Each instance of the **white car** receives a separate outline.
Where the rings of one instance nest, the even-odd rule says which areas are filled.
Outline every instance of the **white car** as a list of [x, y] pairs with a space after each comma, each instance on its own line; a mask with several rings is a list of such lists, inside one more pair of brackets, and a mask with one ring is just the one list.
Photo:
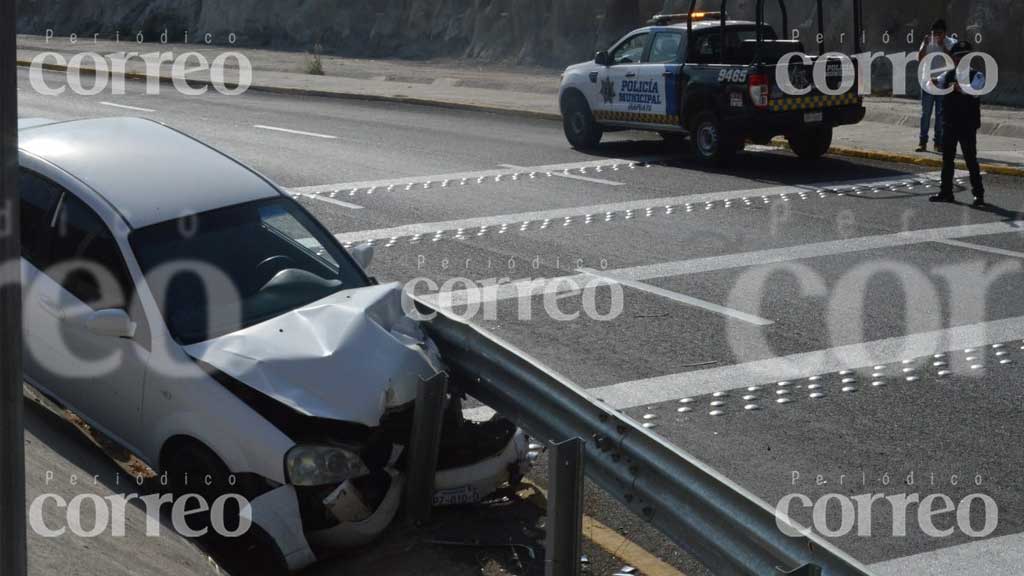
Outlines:
[[[25, 377], [29, 384], [135, 454], [155, 471], [168, 472], [172, 494], [235, 492], [251, 501], [255, 543], [249, 543], [247, 574], [298, 570], [338, 547], [363, 544], [383, 531], [394, 516], [401, 500], [405, 457], [418, 381], [447, 377], [435, 346], [403, 311], [399, 284], [378, 285], [364, 270], [372, 253], [362, 248], [348, 254], [325, 228], [277, 186], [229, 157], [177, 131], [151, 121], [121, 118], [60, 122], [22, 120], [19, 130], [24, 295]], [[452, 393], [435, 484], [435, 503], [465, 503], [479, 500], [526, 471], [527, 438], [512, 423], [498, 419], [476, 424], [462, 419], [460, 400]]]

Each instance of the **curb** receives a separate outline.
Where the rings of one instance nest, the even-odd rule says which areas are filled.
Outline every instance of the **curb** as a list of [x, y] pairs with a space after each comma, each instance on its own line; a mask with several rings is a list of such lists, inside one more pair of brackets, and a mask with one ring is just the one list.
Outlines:
[[[834, 155], [921, 166], [937, 168], [941, 168], [943, 164], [942, 160], [935, 158], [927, 158], [905, 153], [877, 151], [837, 146], [832, 146], [828, 153]], [[982, 171], [992, 174], [1020, 177], [1024, 177], [1024, 167], [1019, 168], [1005, 165], [983, 163], [979, 165]], [[790, 149], [789, 143], [781, 139], [774, 139], [771, 144], [784, 149]], [[966, 170], [966, 164], [961, 160], [957, 160], [956, 165], [958, 169]]]
[[[517, 117], [562, 122], [561, 114], [521, 109], [504, 108], [495, 106], [404, 96], [394, 96], [283, 87], [252, 85], [249, 90], [257, 92], [379, 102], [400, 103], [456, 110], [484, 112]], [[932, 167], [942, 167], [942, 161], [935, 158], [924, 158], [908, 154], [858, 149], [843, 147], [831, 147], [829, 153], [834, 155]], [[1005, 165], [981, 164], [982, 170], [994, 174], [1024, 177], [1024, 167], [1019, 168]], [[65, 73], [71, 67], [53, 64], [42, 64], [43, 69]], [[125, 72], [125, 78], [137, 80], [149, 80], [149, 76], [143, 73], [133, 72]], [[213, 85], [209, 79], [190, 79], [189, 82], [208, 86]], [[781, 139], [774, 139], [773, 144], [781, 148], [788, 149], [788, 143]], [[160, 75], [159, 81], [166, 84], [173, 83], [173, 77]], [[32, 62], [18, 59], [16, 64], [20, 67], [30, 67]], [[97, 70], [90, 68], [76, 68], [80, 71], [95, 74]], [[965, 168], [963, 161], [957, 161], [958, 168]]]

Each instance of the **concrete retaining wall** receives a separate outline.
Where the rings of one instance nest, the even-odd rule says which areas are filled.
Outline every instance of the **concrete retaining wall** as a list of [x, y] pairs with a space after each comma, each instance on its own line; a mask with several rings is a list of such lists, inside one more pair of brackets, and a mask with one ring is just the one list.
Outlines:
[[[558, 67], [584, 59], [659, 11], [686, 11], [688, 0], [17, 0], [19, 33], [40, 34], [52, 28], [59, 37], [71, 34], [134, 37], [140, 31], [146, 41], [156, 41], [165, 30], [173, 43], [182, 41], [187, 30], [191, 41], [198, 41], [209, 33], [214, 43], [226, 44], [231, 33], [239, 46], [307, 50], [319, 42], [326, 52], [345, 56], [413, 58], [453, 57]], [[891, 52], [915, 50], [934, 18], [945, 16], [952, 30], [972, 39], [981, 34], [980, 48], [996, 57], [1000, 67], [999, 89], [986, 101], [1024, 106], [1024, 52], [1018, 48], [1024, 29], [1024, 3], [1017, 0], [903, 0], [899, 2], [864, 0], [865, 26], [870, 50]], [[852, 50], [852, 0], [825, 0], [827, 46], [837, 49]], [[815, 0], [789, 0], [790, 28], [798, 28], [810, 51], [816, 29]], [[891, 85], [892, 69], [885, 60], [875, 63], [875, 90], [884, 93]], [[755, 0], [733, 0], [728, 9], [732, 18], [753, 18]], [[769, 0], [771, 22], [779, 28], [777, 4]], [[718, 10], [719, 0], [699, 0], [700, 8]], [[916, 64], [907, 73], [912, 88]], [[838, 44], [842, 32], [847, 32], [845, 45]], [[914, 32], [913, 45], [907, 44], [907, 35]]]

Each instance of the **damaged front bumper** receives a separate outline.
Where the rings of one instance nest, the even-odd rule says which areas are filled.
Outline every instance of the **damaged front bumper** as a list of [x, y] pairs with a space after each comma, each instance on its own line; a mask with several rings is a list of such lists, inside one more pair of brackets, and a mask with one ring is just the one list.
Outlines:
[[[364, 545], [378, 537], [393, 521], [402, 502], [405, 482], [401, 458], [395, 457], [387, 466], [366, 477], [350, 480], [332, 488], [326, 486], [327, 495], [311, 503], [302, 488], [285, 485], [263, 495], [251, 502], [253, 520], [276, 541], [291, 571], [296, 571], [339, 550]], [[518, 482], [529, 469], [529, 439], [524, 432], [499, 417], [488, 422], [472, 423], [460, 419], [457, 430], [446, 429], [442, 444], [438, 470], [435, 475], [433, 502], [435, 506], [463, 505], [481, 502], [507, 484]], [[324, 527], [323, 516], [329, 516], [331, 526]], [[317, 515], [317, 522], [310, 522], [310, 515]]]

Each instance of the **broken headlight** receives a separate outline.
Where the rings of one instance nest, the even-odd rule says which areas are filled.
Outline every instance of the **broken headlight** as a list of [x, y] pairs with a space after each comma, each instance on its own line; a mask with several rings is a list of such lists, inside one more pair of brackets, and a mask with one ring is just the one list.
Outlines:
[[285, 467], [291, 484], [297, 486], [318, 486], [336, 484], [368, 474], [368, 468], [356, 452], [336, 446], [298, 445], [287, 452], [285, 459]]

